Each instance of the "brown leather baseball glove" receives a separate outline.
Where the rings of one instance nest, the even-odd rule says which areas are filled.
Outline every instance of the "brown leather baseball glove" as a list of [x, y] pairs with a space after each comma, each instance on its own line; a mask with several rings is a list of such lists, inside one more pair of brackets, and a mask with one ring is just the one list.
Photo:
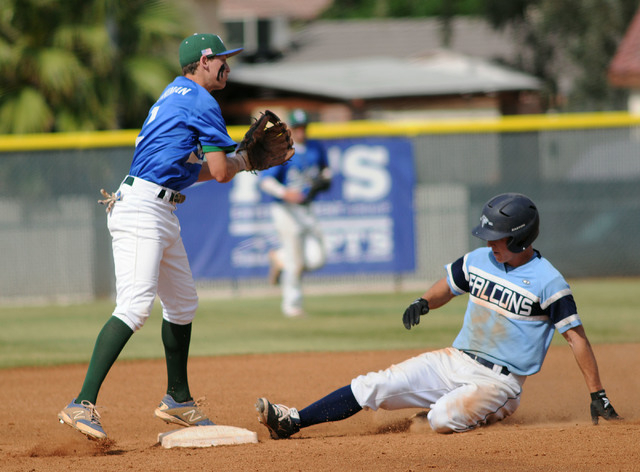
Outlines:
[[269, 110], [265, 110], [261, 115], [250, 127], [244, 136], [236, 151], [236, 154], [242, 156], [246, 164], [246, 171], [255, 171], [264, 170], [282, 164], [290, 159], [294, 154], [293, 143], [290, 130], [287, 126], [276, 114]]

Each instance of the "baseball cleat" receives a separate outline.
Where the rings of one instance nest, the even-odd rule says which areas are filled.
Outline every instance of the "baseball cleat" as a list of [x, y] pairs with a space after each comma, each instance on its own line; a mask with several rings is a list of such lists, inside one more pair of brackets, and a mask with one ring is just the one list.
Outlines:
[[187, 427], [192, 426], [211, 426], [216, 425], [199, 409], [199, 402], [191, 400], [186, 402], [177, 403], [169, 394], [165, 394], [154, 414], [165, 422]]
[[283, 310], [283, 315], [287, 318], [304, 318], [307, 316], [305, 312], [302, 308], [288, 308]]
[[300, 430], [300, 419], [298, 411], [294, 408], [290, 408], [280, 404], [272, 404], [265, 398], [259, 398], [256, 403], [255, 406], [259, 414], [258, 420], [269, 429], [272, 439], [285, 439], [296, 433]]
[[103, 429], [100, 420], [100, 416], [96, 408], [93, 404], [86, 400], [81, 401], [81, 403], [77, 403], [75, 398], [72, 402], [59, 412], [58, 417], [60, 422], [70, 426], [93, 439], [106, 439], [107, 435]]

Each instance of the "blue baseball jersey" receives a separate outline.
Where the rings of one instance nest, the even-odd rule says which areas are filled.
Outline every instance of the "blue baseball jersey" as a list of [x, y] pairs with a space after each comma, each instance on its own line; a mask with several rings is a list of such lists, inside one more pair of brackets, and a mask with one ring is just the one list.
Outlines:
[[532, 375], [540, 370], [555, 331], [562, 333], [581, 324], [570, 287], [561, 274], [537, 251], [532, 259], [524, 265], [514, 268], [497, 262], [490, 248], [479, 248], [446, 266], [448, 284], [455, 295], [470, 293], [462, 327], [452, 347], [474, 353], [495, 363], [506, 366], [511, 372], [521, 375]]
[[184, 76], [180, 76], [168, 85], [156, 103], [152, 106], [136, 141], [136, 146], [129, 174], [171, 189], [179, 191], [192, 185], [197, 179], [202, 165], [205, 152], [216, 151], [230, 152], [236, 149], [236, 144], [229, 136], [218, 103], [206, 89]]
[[[260, 176], [261, 180], [268, 176], [273, 177], [286, 187], [292, 189], [297, 189], [306, 195], [310, 188], [312, 181], [319, 176], [324, 168], [328, 167], [328, 162], [325, 151], [317, 141], [309, 140], [304, 145], [294, 144], [295, 152], [294, 156], [284, 165], [276, 166], [261, 172]], [[276, 201], [282, 201], [274, 197], [270, 197]]]

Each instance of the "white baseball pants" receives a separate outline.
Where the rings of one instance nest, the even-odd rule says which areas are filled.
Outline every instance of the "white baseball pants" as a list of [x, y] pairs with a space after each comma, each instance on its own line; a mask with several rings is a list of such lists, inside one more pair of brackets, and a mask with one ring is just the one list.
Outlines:
[[[108, 227], [111, 234], [116, 280], [116, 306], [113, 314], [129, 326], [134, 332], [142, 327], [149, 316], [157, 294], [162, 303], [164, 319], [174, 324], [187, 325], [193, 320], [198, 304], [198, 299], [186, 252], [181, 238], [178, 218], [174, 215], [175, 205], [167, 200], [172, 191], [136, 177], [132, 185], [122, 184], [119, 189], [122, 199], [116, 202], [108, 217]], [[164, 188], [164, 198], [158, 198]]]
[[273, 222], [280, 239], [281, 247], [277, 252], [276, 256], [283, 264], [283, 269], [281, 277], [282, 293], [282, 311], [285, 313], [302, 309], [303, 296], [302, 291], [302, 275], [304, 271], [312, 271], [321, 268], [325, 263], [325, 251], [322, 233], [316, 218], [310, 206], [279, 202], [272, 204], [272, 214]]
[[427, 352], [381, 371], [368, 373], [352, 380], [351, 387], [357, 401], [363, 408], [392, 410], [406, 408], [430, 408], [427, 418], [432, 429], [439, 433], [462, 432], [484, 424], [489, 424], [503, 419], [515, 412], [520, 402], [521, 388], [526, 377], [511, 374], [505, 375], [499, 373], [500, 368], [489, 369], [455, 348], [451, 347], [430, 352]]

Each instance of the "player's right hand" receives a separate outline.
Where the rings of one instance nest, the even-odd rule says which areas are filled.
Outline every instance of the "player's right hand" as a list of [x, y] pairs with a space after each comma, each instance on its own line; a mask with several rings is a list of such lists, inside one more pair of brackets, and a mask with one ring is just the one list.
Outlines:
[[428, 301], [422, 298], [418, 298], [413, 302], [409, 306], [405, 311], [403, 315], [403, 323], [406, 329], [410, 330], [412, 326], [419, 324], [421, 316], [426, 314], [429, 312], [429, 308]]
[[298, 190], [294, 189], [287, 189], [281, 199], [289, 203], [300, 204], [304, 202], [305, 198], [304, 194]]
[[621, 419], [614, 409], [606, 395], [605, 390], [601, 390], [590, 394], [592, 401], [590, 407], [592, 421], [594, 425], [598, 425], [599, 417], [601, 416], [607, 420], [616, 419]]

